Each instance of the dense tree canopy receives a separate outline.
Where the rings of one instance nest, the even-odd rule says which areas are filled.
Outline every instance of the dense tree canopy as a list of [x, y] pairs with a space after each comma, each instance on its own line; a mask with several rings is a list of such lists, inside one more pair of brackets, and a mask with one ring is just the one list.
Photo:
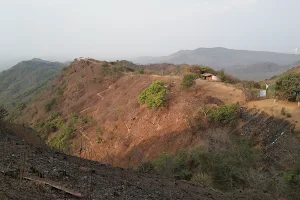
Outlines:
[[300, 73], [295, 73], [293, 74], [288, 74], [278, 79], [276, 83], [276, 90], [279, 97], [284, 98], [291, 100], [296, 100], [297, 95], [299, 95], [300, 89]]

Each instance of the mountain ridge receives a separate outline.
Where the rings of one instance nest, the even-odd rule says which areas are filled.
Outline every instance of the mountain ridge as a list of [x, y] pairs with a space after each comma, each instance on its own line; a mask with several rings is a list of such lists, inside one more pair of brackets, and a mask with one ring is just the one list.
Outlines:
[[[232, 71], [238, 68], [248, 68], [247, 73], [248, 79], [257, 80], [257, 74], [260, 68], [251, 70], [251, 65], [256, 65], [259, 63], [274, 63], [274, 68], [270, 69], [275, 72], [271, 74], [271, 76], [279, 74], [286, 70], [283, 66], [288, 66], [300, 60], [300, 55], [296, 54], [281, 53], [275, 52], [262, 51], [240, 50], [230, 49], [222, 47], [216, 47], [214, 48], [199, 48], [192, 50], [181, 50], [167, 56], [153, 57], [141, 57], [134, 60], [133, 61], [140, 64], [161, 63], [163, 62], [175, 64], [205, 65], [212, 67], [216, 69], [223, 69]], [[261, 76], [262, 79], [270, 78], [270, 75]], [[240, 77], [238, 73], [238, 78], [245, 78], [245, 76], [241, 76]], [[283, 67], [285, 69], [279, 69], [278, 65]]]
[[47, 85], [48, 81], [55, 77], [61, 70], [64, 65], [64, 63], [47, 61], [40, 59], [35, 58], [30, 60], [20, 62], [12, 67], [4, 71], [0, 72], [0, 102], [8, 108], [14, 108], [18, 104], [26, 101], [39, 91], [43, 89]]

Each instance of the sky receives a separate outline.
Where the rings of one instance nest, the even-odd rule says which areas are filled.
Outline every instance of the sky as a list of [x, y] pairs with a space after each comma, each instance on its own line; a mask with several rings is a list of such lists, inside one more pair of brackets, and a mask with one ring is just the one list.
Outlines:
[[63, 61], [73, 59], [80, 56], [111, 60], [135, 58], [141, 56], [157, 56], [168, 55], [184, 49], [195, 49], [201, 47], [224, 47], [228, 48], [292, 53], [293, 49], [300, 46], [300, 28], [298, 20], [300, 16], [300, 0], [294, 0], [49, 0], [0, 0], [0, 64], [24, 59], [39, 58]]

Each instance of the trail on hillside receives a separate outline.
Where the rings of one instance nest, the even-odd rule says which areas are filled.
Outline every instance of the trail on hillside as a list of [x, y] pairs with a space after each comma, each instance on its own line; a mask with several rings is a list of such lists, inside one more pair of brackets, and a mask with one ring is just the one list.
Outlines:
[[111, 87], [115, 84], [110, 85], [106, 90], [103, 90], [103, 91], [96, 94], [98, 96], [103, 100], [104, 100], [104, 98], [101, 94], [111, 89], [113, 88]]

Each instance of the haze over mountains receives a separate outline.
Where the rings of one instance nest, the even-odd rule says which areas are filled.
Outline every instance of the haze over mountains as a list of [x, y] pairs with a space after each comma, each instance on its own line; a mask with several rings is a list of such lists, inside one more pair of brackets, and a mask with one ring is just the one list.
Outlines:
[[134, 62], [142, 64], [157, 63], [165, 62], [175, 64], [194, 64], [205, 65], [210, 66], [216, 69], [223, 69], [227, 72], [242, 79], [255, 80], [259, 80], [267, 78], [281, 73], [287, 70], [292, 67], [294, 63], [300, 60], [300, 54], [293, 54], [270, 52], [259, 51], [239, 50], [230, 49], [219, 47], [215, 48], [200, 48], [193, 50], [181, 50], [175, 53], [168, 56], [154, 57], [141, 57], [134, 60]]

